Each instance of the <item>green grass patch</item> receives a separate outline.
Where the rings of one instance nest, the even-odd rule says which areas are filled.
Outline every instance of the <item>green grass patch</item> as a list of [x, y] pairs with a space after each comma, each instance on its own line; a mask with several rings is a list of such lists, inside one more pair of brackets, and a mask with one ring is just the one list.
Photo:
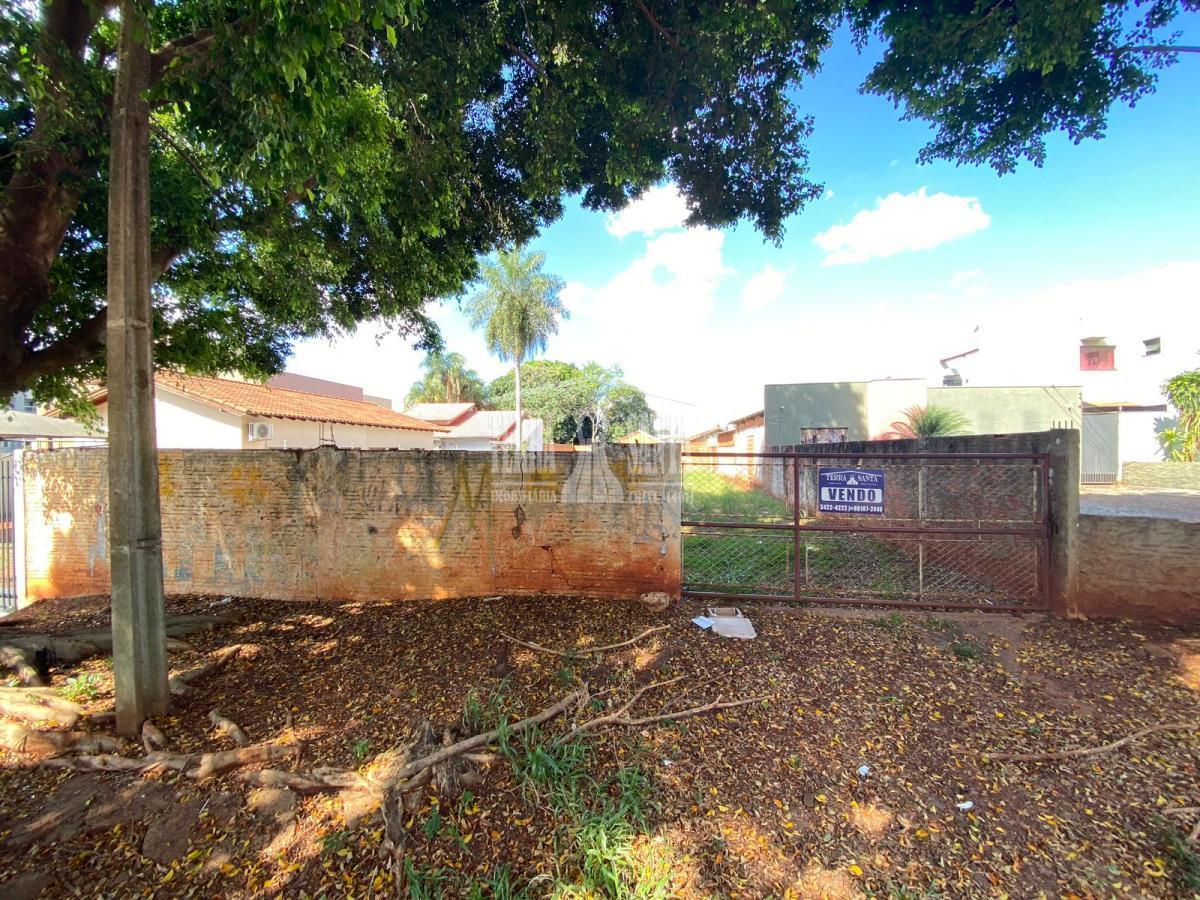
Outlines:
[[99, 695], [99, 682], [95, 675], [89, 673], [68, 678], [60, 691], [66, 698], [74, 702], [86, 701], [96, 699]]
[[957, 658], [965, 660], [976, 660], [980, 658], [982, 654], [982, 650], [979, 645], [971, 641], [961, 640], [951, 644], [951, 650]]
[[683, 518], [706, 521], [718, 520], [775, 523], [792, 521], [792, 514], [787, 503], [734, 478], [720, 473], [712, 466], [688, 467], [683, 476]]

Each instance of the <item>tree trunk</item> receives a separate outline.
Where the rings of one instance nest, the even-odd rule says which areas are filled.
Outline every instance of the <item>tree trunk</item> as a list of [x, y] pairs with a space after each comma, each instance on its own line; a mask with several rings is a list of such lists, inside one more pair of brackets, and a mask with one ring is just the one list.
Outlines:
[[154, 410], [149, 213], [149, 106], [146, 98], [151, 61], [148, 45], [148, 15], [153, 0], [122, 0], [118, 67], [114, 93], [111, 148], [108, 241], [108, 338], [107, 381], [109, 393], [109, 484], [113, 643], [117, 730], [126, 737], [137, 738], [146, 719], [165, 715], [169, 704], [164, 613], [161, 526]]
[[523, 426], [521, 392], [521, 358], [517, 356], [515, 367], [515, 404], [516, 420], [515, 439], [516, 449], [520, 451], [523, 447]]

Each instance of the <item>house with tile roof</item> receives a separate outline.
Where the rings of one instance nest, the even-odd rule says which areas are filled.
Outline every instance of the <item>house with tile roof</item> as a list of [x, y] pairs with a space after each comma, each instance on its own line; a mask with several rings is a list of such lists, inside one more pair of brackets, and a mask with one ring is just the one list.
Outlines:
[[453, 428], [463, 423], [477, 412], [476, 404], [468, 402], [460, 403], [417, 403], [404, 410], [405, 415], [435, 424]]
[[[419, 403], [406, 408], [405, 414], [446, 428], [446, 432], [435, 437], [435, 444], [439, 449], [483, 451], [498, 449], [514, 449], [516, 445], [516, 410], [479, 410], [473, 403]], [[522, 433], [523, 449], [530, 451], [542, 451], [545, 445], [543, 420], [525, 416]]]
[[[330, 445], [346, 449], [434, 449], [436, 439], [447, 433], [448, 428], [400, 413], [378, 403], [236, 380], [166, 373], [156, 375], [155, 417], [159, 448], [260, 449], [304, 449]], [[101, 420], [107, 422], [107, 390], [102, 388], [91, 395]]]

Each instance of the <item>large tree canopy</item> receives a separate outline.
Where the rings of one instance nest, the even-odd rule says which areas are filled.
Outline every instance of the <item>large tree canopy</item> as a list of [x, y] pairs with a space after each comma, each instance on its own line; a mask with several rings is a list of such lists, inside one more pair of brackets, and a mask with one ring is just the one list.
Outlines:
[[[561, 444], [594, 439], [612, 440], [639, 429], [649, 431], [653, 429], [655, 416], [641, 390], [625, 381], [620, 366], [605, 367], [591, 361], [581, 368], [571, 363], [551, 360], [533, 360], [523, 366], [525, 410], [530, 416], [543, 419], [549, 439]], [[515, 398], [515, 376], [510, 372], [492, 381], [488, 388], [489, 398], [495, 408], [511, 408]]]
[[[523, 241], [560, 213], [563, 194], [581, 192], [586, 206], [608, 210], [666, 176], [677, 180], [692, 200], [695, 221], [718, 226], [746, 216], [769, 235], [819, 189], [805, 177], [804, 122], [790, 107], [783, 92], [816, 64], [833, 24], [834, 4], [679, 3], [663, 21], [645, 3], [597, 2], [330, 0], [182, 0], [157, 5], [150, 18], [155, 57], [152, 236], [158, 279], [155, 328], [159, 364], [263, 374], [279, 368], [293, 339], [346, 329], [365, 319], [383, 319], [431, 346], [437, 338], [421, 307], [426, 298], [455, 293], [476, 273], [476, 258], [497, 246]], [[115, 25], [108, 0], [52, 0], [37, 13], [12, 5], [0, 17], [0, 53], [8, 76], [0, 85], [0, 259], [0, 395], [37, 383], [42, 394], [62, 396], [69, 382], [102, 372], [107, 141]]]
[[[1023, 156], [1040, 162], [1043, 136], [1061, 128], [1077, 139], [1100, 135], [1111, 103], [1137, 99], [1153, 87], [1154, 68], [1175, 56], [1161, 46], [1174, 16], [1197, 0], [1064, 3], [1034, 0], [761, 0], [752, 4], [725, 0], [178, 0], [157, 3], [149, 16], [153, 67], [152, 236], [156, 281], [156, 358], [163, 366], [264, 375], [280, 368], [294, 339], [339, 333], [366, 319], [382, 320], [429, 348], [438, 338], [422, 309], [426, 298], [453, 294], [474, 277], [479, 256], [526, 240], [561, 213], [562, 196], [578, 192], [589, 209], [615, 209], [650, 184], [672, 178], [688, 198], [694, 224], [723, 225], [748, 218], [770, 239], [820, 190], [808, 175], [804, 143], [812, 124], [789, 99], [802, 78], [816, 69], [837, 25], [847, 15], [860, 39], [881, 38], [886, 53], [865, 84], [938, 126], [925, 156], [988, 162], [1005, 171]], [[116, 24], [113, 0], [7, 4], [0, 14], [0, 260], [0, 396], [33, 385], [45, 399], [64, 400], [81, 381], [103, 373], [107, 165]]]

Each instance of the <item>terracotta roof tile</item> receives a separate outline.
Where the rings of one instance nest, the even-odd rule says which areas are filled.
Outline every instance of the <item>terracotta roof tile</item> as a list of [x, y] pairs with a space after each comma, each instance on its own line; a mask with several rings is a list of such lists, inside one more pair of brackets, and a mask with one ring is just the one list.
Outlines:
[[244, 415], [303, 420], [428, 432], [443, 432], [447, 429], [368, 402], [332, 397], [253, 383], [172, 373], [159, 373], [155, 383], [161, 389]]

